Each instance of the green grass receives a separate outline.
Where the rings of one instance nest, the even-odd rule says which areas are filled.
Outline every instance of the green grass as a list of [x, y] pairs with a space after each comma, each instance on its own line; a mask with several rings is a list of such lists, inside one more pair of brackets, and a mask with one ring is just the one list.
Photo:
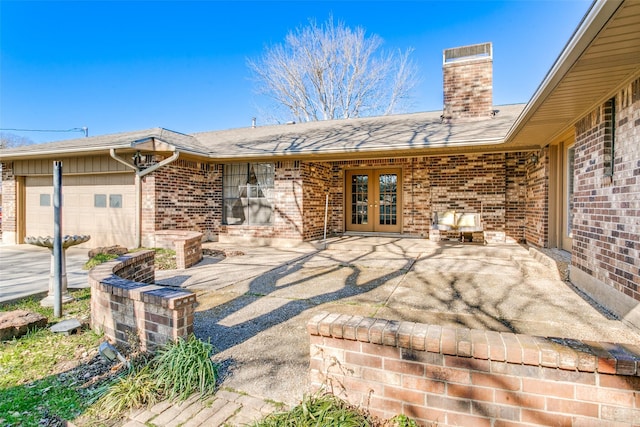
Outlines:
[[23, 385], [0, 389], [0, 425], [38, 426], [44, 414], [52, 414], [64, 420], [72, 420], [82, 413], [86, 408], [86, 400], [78, 391], [63, 384], [54, 375]]
[[[8, 341], [0, 342], [0, 425], [38, 426], [40, 419], [46, 414], [54, 415], [63, 419], [73, 419], [87, 408], [86, 397], [83, 390], [65, 383], [57, 374], [67, 371], [77, 365], [76, 361], [96, 349], [101, 340], [100, 336], [91, 331], [86, 331], [68, 336], [54, 333], [47, 328], [30, 331], [27, 335]], [[89, 315], [90, 289], [69, 292], [76, 300], [63, 305], [63, 314], [68, 317], [85, 317]], [[40, 297], [32, 297], [0, 307], [0, 311], [9, 311], [21, 309], [39, 313], [53, 320], [53, 308], [39, 306]]]
[[108, 261], [118, 258], [118, 255], [112, 254], [100, 253], [95, 255], [95, 256], [91, 258], [81, 267], [85, 270], [90, 270], [96, 266]]
[[[130, 252], [135, 252], [143, 250], [153, 250], [155, 253], [154, 262], [156, 270], [168, 270], [177, 269], [176, 258], [176, 254], [175, 250], [160, 248], [138, 248], [130, 250]], [[99, 253], [86, 262], [83, 267], [84, 270], [89, 270], [94, 267], [108, 261], [118, 258], [118, 255], [111, 254]]]

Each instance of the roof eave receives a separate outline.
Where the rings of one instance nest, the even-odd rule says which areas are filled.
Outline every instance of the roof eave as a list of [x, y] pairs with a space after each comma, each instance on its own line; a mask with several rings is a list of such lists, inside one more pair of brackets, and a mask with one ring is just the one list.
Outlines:
[[[589, 10], [565, 46], [562, 52], [548, 72], [532, 97], [507, 133], [505, 139], [505, 143], [509, 144], [523, 128], [549, 96], [560, 82], [574, 65], [611, 17], [625, 0], [595, 0]], [[544, 141], [539, 144], [544, 146], [549, 141]]]

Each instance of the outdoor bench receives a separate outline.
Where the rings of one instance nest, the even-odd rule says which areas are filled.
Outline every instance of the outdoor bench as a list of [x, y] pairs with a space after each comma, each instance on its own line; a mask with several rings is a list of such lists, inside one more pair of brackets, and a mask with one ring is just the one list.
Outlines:
[[458, 212], [454, 210], [449, 210], [442, 212], [434, 212], [432, 222], [432, 232], [430, 235], [430, 240], [440, 240], [440, 231], [459, 233], [458, 238], [463, 243], [465, 239], [464, 233], [480, 233], [484, 231], [481, 215], [480, 213], [466, 212]]

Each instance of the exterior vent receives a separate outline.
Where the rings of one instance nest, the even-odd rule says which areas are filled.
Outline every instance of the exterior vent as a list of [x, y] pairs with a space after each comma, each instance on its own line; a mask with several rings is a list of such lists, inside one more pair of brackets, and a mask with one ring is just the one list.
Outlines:
[[491, 42], [466, 46], [447, 49], [443, 51], [443, 64], [450, 63], [450, 62], [486, 58], [492, 59], [492, 44]]

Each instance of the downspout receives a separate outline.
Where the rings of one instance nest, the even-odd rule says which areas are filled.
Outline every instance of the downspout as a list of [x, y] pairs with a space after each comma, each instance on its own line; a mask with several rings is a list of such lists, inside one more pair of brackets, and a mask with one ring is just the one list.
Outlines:
[[177, 160], [179, 156], [179, 152], [175, 152], [168, 158], [156, 164], [144, 169], [141, 169], [125, 161], [116, 155], [115, 149], [111, 148], [110, 153], [111, 158], [135, 171], [135, 181], [136, 203], [135, 236], [136, 247], [141, 247], [141, 231], [142, 203], [141, 178], [158, 169]]

